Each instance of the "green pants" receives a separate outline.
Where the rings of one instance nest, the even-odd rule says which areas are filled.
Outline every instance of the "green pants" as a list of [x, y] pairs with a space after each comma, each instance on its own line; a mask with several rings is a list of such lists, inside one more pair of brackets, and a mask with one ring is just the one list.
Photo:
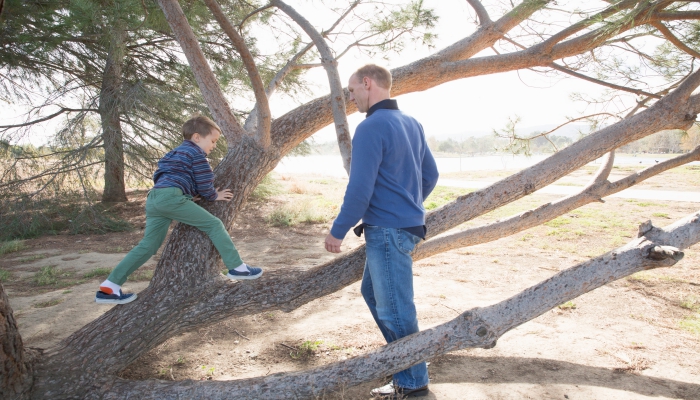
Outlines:
[[126, 256], [114, 269], [108, 277], [109, 281], [121, 285], [126, 281], [128, 276], [145, 263], [149, 258], [155, 254], [165, 239], [170, 223], [174, 220], [193, 226], [206, 233], [222, 257], [224, 263], [229, 270], [242, 265], [242, 260], [221, 220], [211, 214], [195, 203], [178, 188], [156, 188], [149, 192], [146, 203], [146, 225], [143, 239]]

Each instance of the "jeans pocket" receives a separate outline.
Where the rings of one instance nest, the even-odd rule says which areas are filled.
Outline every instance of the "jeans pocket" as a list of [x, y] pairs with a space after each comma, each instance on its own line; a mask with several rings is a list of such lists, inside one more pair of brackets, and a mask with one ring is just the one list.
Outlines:
[[420, 237], [414, 235], [402, 229], [397, 229], [398, 242], [398, 246], [399, 250], [407, 254], [411, 253], [414, 249], [416, 245], [420, 240]]

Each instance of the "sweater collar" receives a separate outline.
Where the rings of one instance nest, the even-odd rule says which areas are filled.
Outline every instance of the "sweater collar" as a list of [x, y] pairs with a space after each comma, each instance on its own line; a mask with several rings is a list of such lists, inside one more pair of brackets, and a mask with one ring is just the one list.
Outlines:
[[366, 114], [366, 118], [371, 116], [374, 112], [380, 109], [382, 109], [399, 110], [398, 105], [396, 100], [392, 99], [387, 99], [380, 101], [369, 108]]
[[197, 151], [204, 155], [206, 158], [206, 154], [203, 149], [200, 148], [197, 144], [192, 141], [188, 139], [183, 140], [183, 144], [188, 146], [189, 147], [193, 148]]

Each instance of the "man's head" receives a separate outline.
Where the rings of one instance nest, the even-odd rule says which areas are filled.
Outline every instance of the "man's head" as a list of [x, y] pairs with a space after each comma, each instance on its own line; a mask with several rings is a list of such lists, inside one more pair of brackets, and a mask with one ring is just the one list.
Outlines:
[[350, 93], [350, 100], [355, 102], [359, 112], [366, 113], [370, 107], [382, 100], [389, 99], [392, 82], [391, 72], [384, 68], [373, 64], [369, 64], [360, 68], [349, 78], [348, 89]]
[[221, 135], [221, 130], [217, 124], [206, 116], [196, 115], [184, 123], [182, 131], [184, 139], [192, 141], [208, 155], [215, 147], [218, 140]]

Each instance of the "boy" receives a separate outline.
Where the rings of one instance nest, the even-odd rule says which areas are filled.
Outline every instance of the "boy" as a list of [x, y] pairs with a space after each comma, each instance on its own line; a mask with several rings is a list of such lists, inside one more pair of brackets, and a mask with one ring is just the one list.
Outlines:
[[207, 234], [222, 257], [224, 263], [229, 270], [227, 276], [231, 280], [247, 280], [260, 278], [263, 269], [246, 265], [242, 260], [222, 222], [194, 202], [202, 198], [211, 201], [230, 201], [233, 195], [230, 189], [218, 190], [213, 187], [214, 175], [206, 157], [214, 148], [221, 135], [221, 129], [210, 119], [204, 116], [194, 116], [183, 125], [183, 143], [163, 157], [158, 163], [158, 168], [154, 174], [154, 186], [148, 195], [146, 203], [146, 224], [144, 237], [114, 269], [96, 293], [95, 302], [106, 304], [126, 304], [136, 299], [137, 295], [132, 293], [126, 294], [122, 293], [121, 288], [127, 277], [154, 255], [164, 240], [172, 220], [194, 226]]

